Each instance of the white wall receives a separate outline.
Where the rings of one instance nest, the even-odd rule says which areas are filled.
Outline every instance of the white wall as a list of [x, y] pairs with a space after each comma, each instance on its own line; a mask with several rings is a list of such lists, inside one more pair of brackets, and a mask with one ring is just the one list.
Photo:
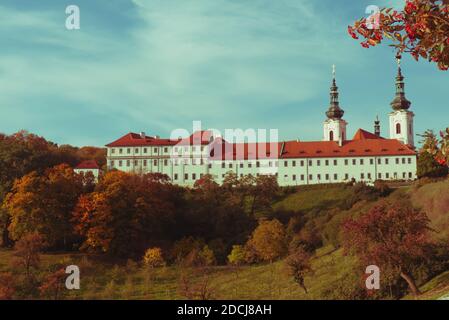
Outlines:
[[324, 132], [324, 136], [323, 140], [326, 141], [330, 141], [330, 132], [332, 131], [334, 134], [334, 139], [331, 141], [342, 141], [346, 140], [346, 131], [347, 123], [345, 120], [339, 119], [328, 119], [324, 122], [323, 126]]
[[[414, 125], [413, 123], [414, 113], [406, 110], [400, 110], [389, 113], [390, 125], [390, 139], [396, 139], [400, 141], [405, 144], [410, 144], [408, 145], [414, 146]], [[396, 131], [396, 127], [399, 123], [401, 127], [401, 132], [398, 134]]]
[[[256, 160], [219, 161], [208, 161], [206, 146], [201, 152], [201, 146], [196, 146], [196, 151], [192, 152], [192, 147], [178, 147], [179, 157], [175, 156], [171, 157], [172, 146], [169, 147], [132, 147], [128, 154], [128, 148], [115, 148], [115, 153], [108, 147], [108, 169], [114, 168], [127, 172], [142, 173], [157, 172], [166, 174], [176, 184], [184, 186], [193, 186], [196, 180], [200, 179], [205, 174], [211, 174], [218, 183], [222, 183], [224, 175], [230, 171], [239, 175], [277, 174], [279, 186], [291, 186], [307, 184], [334, 183], [349, 181], [353, 178], [357, 181], [373, 182], [378, 179], [387, 180], [410, 180], [416, 178], [416, 156], [349, 157], [327, 158], [268, 159], [259, 160], [259, 168]], [[119, 153], [118, 149], [122, 149], [122, 154]], [[204, 159], [201, 165], [201, 155]], [[147, 166], [143, 165], [146, 159]]]

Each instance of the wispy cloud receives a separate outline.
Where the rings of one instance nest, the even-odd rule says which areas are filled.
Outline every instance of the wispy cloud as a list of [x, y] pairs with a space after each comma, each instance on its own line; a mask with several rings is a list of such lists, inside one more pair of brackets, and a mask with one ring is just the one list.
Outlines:
[[[190, 126], [192, 120], [201, 120], [208, 126], [217, 128], [236, 127], [264, 127], [280, 128], [282, 137], [295, 137], [299, 135], [316, 138], [320, 136], [320, 125], [326, 105], [331, 63], [341, 66], [342, 81], [362, 70], [362, 65], [368, 70], [370, 56], [362, 54], [356, 43], [348, 38], [345, 31], [348, 19], [343, 8], [331, 9], [331, 2], [325, 5], [321, 2], [284, 0], [274, 1], [262, 0], [246, 1], [204, 0], [192, 1], [134, 0], [127, 3], [125, 10], [112, 8], [105, 25], [94, 19], [99, 14], [86, 2], [81, 8], [82, 23], [80, 31], [68, 31], [63, 28], [63, 12], [48, 6], [46, 11], [24, 11], [12, 6], [0, 8], [0, 38], [6, 42], [5, 49], [0, 55], [0, 125], [10, 132], [23, 128], [36, 131], [64, 143], [101, 145], [130, 130], [168, 135], [172, 129]], [[348, 90], [342, 94], [348, 102], [351, 96]], [[119, 26], [112, 22], [120, 20]], [[110, 1], [112, 7], [118, 3]]]

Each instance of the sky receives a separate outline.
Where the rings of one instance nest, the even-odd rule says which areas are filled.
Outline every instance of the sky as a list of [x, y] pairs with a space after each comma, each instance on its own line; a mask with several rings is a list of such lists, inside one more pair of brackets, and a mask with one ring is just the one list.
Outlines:
[[[341, 106], [345, 111], [349, 137], [359, 128], [373, 131], [373, 122], [378, 114], [381, 121], [383, 135], [388, 136], [388, 115], [395, 90], [394, 83], [397, 70], [394, 50], [386, 45], [365, 50], [347, 34], [347, 26], [360, 17], [367, 16], [364, 9], [369, 5], [400, 7], [403, 1], [373, 0], [160, 0], [1, 0], [0, 8], [0, 131], [8, 134], [24, 129], [60, 144], [103, 146], [129, 132], [138, 132], [169, 137], [173, 129], [182, 128], [192, 132], [192, 121], [201, 121], [203, 129], [279, 129], [279, 139], [322, 140], [322, 126], [329, 103], [329, 89], [332, 77], [332, 65], [336, 64]], [[407, 98], [412, 101], [411, 109], [415, 114], [415, 131], [419, 133], [429, 129], [439, 130], [449, 125], [449, 73], [437, 70], [436, 65], [404, 57], [402, 64]], [[65, 9], [68, 5], [77, 5], [80, 10], [80, 30], [67, 30]]]

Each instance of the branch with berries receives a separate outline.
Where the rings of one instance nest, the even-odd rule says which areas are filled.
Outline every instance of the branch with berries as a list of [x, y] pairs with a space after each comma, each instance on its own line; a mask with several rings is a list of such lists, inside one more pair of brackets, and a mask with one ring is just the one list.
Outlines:
[[[408, 0], [405, 4], [403, 11], [398, 11], [391, 8], [383, 8], [374, 16], [367, 18], [362, 18], [354, 23], [354, 25], [348, 27], [348, 32], [351, 37], [355, 39], [363, 39], [361, 45], [365, 48], [373, 47], [381, 43], [387, 39], [391, 42], [390, 46], [396, 48], [398, 55], [404, 53], [410, 53], [417, 62], [421, 58], [437, 64], [440, 70], [449, 70], [449, 0]], [[374, 26], [373, 22], [373, 18], [378, 21]]]

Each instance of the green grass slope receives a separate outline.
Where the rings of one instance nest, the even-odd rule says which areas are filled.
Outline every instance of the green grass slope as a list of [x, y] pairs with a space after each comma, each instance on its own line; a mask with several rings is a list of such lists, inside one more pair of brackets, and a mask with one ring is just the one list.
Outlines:
[[[449, 271], [441, 274], [437, 276], [425, 284], [420, 287], [422, 294], [417, 300], [433, 300], [442, 299], [449, 300]], [[415, 299], [412, 295], [407, 295], [404, 299], [408, 300]]]
[[327, 208], [336, 207], [342, 205], [345, 201], [352, 193], [351, 189], [344, 186], [330, 186], [326, 188], [321, 188], [301, 189], [297, 192], [289, 195], [287, 197], [273, 205], [273, 210], [298, 211], [306, 211], [317, 208]]
[[[305, 283], [309, 290], [307, 295], [289, 276], [282, 260], [268, 265], [243, 266], [237, 269], [224, 266], [214, 267], [210, 269], [209, 283], [215, 299], [322, 299], [326, 293], [343, 281], [346, 275], [344, 271], [351, 267], [354, 262], [353, 258], [343, 256], [340, 250], [334, 251], [330, 247], [319, 250], [312, 262], [313, 274], [307, 277]], [[87, 257], [81, 254], [72, 255], [68, 254], [43, 254], [42, 259], [42, 266], [41, 270], [45, 270], [50, 264], [61, 262], [65, 264], [72, 263], [80, 266], [81, 274], [81, 290], [66, 292], [64, 298], [77, 299], [182, 299], [179, 289], [181, 274], [186, 273], [194, 284], [204, 280], [203, 275], [175, 267], [169, 267], [156, 269], [150, 272], [136, 266], [118, 266], [94, 256]], [[0, 254], [0, 271], [9, 271], [12, 259], [12, 252], [3, 250]]]

